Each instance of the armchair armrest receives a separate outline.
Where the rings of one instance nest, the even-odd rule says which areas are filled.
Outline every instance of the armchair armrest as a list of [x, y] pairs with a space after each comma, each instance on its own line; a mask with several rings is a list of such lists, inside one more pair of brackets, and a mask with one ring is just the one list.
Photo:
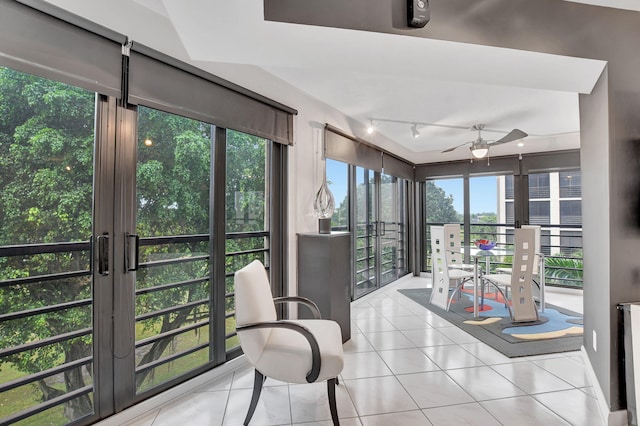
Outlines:
[[266, 321], [268, 322], [252, 323], [236, 327], [236, 331], [242, 331], [254, 329], [269, 328], [282, 328], [292, 330], [297, 332], [304, 336], [308, 342], [310, 346], [312, 354], [312, 364], [311, 369], [307, 374], [306, 379], [308, 383], [312, 383], [316, 381], [319, 375], [321, 367], [321, 361], [319, 345], [315, 337], [308, 328], [300, 324], [286, 321]]
[[279, 304], [279, 303], [294, 302], [302, 304], [307, 306], [311, 310], [313, 315], [315, 319], [321, 319], [321, 315], [318, 306], [311, 300], [307, 298], [298, 296], [288, 296], [284, 297], [278, 297], [273, 299], [274, 303]]

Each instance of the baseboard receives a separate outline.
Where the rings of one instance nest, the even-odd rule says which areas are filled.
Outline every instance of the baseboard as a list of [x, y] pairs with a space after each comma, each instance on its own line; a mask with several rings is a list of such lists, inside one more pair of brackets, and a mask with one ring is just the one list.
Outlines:
[[234, 371], [248, 365], [246, 357], [242, 355], [222, 365], [204, 373], [188, 381], [141, 402], [121, 412], [107, 418], [95, 424], [102, 426], [116, 426], [120, 425], [150, 411], [157, 409], [174, 399], [178, 398], [204, 384], [232, 373]]
[[608, 426], [628, 426], [627, 411], [625, 410], [610, 411], [609, 407], [591, 364], [588, 355], [584, 346], [582, 346], [581, 351], [586, 371], [589, 381], [592, 385], [596, 396], [597, 404], [599, 413], [604, 424]]

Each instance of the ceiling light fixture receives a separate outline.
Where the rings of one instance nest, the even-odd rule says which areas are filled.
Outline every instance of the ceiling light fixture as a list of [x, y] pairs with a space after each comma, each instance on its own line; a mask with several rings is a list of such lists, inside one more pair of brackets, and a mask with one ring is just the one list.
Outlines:
[[417, 128], [416, 124], [414, 122], [411, 127], [411, 132], [414, 139], [417, 139], [419, 136], [420, 138], [420, 133]]

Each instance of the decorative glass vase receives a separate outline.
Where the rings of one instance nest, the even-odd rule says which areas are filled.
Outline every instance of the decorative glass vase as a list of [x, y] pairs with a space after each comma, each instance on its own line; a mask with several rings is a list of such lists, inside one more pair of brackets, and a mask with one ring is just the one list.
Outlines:
[[321, 187], [317, 192], [314, 201], [314, 214], [319, 220], [319, 233], [323, 234], [327, 234], [331, 233], [331, 217], [334, 213], [335, 203], [334, 197], [328, 186], [325, 173]]

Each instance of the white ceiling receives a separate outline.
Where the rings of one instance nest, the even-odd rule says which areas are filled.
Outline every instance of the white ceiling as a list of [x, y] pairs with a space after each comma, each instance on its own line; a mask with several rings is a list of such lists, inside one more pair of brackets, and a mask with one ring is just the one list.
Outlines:
[[640, 11], [640, 0], [565, 0], [567, 1], [571, 1], [579, 3], [589, 4], [599, 6], [614, 8], [630, 10], [636, 11]]
[[[263, 0], [112, 0], [108, 2], [73, 0], [48, 0], [60, 7], [128, 35], [135, 40], [208, 70], [231, 70], [225, 77], [232, 80], [238, 67], [259, 68], [336, 109], [364, 126], [373, 118], [377, 133], [355, 135], [393, 151], [416, 162], [426, 162], [469, 158], [469, 151], [463, 147], [447, 154], [441, 154], [441, 150], [475, 139], [476, 133], [468, 130], [474, 123], [484, 123], [490, 131], [483, 132], [484, 139], [498, 139], [513, 128], [519, 128], [530, 134], [523, 147], [510, 143], [492, 148], [492, 155], [574, 148], [579, 147], [578, 93], [590, 93], [605, 64], [599, 61], [395, 35], [263, 21]], [[594, 1], [582, 2], [640, 10], [640, 0]], [[411, 136], [411, 123], [416, 123], [421, 135], [417, 140]], [[279, 101], [277, 92], [265, 94]]]

